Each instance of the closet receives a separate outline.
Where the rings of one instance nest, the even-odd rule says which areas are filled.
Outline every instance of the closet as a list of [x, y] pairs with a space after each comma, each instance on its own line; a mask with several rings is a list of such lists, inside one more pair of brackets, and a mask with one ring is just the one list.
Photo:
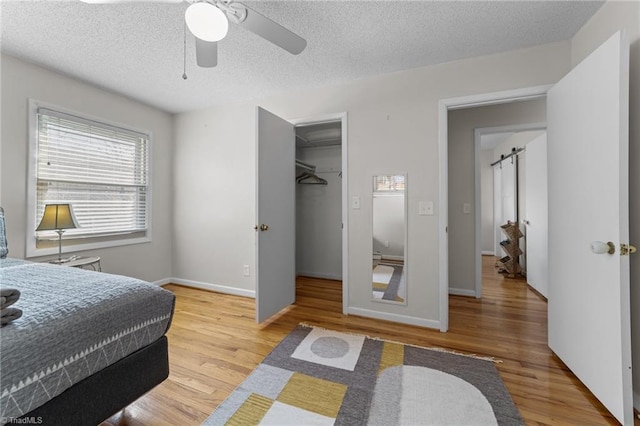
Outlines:
[[296, 165], [295, 169], [296, 191], [296, 275], [336, 280], [342, 280], [342, 163], [341, 152], [342, 146], [341, 121], [296, 126]]

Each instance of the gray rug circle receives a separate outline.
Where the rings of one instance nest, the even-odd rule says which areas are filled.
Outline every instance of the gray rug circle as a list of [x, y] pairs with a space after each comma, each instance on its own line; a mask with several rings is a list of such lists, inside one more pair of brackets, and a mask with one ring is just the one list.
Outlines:
[[349, 346], [348, 342], [337, 337], [320, 337], [311, 344], [310, 350], [316, 355], [323, 358], [340, 358], [346, 355], [349, 351]]

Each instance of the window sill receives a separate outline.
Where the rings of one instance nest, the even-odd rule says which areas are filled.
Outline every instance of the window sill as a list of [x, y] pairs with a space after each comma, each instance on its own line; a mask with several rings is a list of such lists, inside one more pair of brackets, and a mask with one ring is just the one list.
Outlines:
[[[151, 237], [147, 236], [133, 238], [94, 242], [86, 242], [74, 244], [69, 244], [65, 245], [63, 240], [63, 245], [62, 250], [63, 254], [71, 253], [90, 250], [129, 245], [147, 243], [152, 241]], [[27, 245], [26, 259], [31, 258], [52, 255], [58, 255], [59, 250], [56, 242], [55, 247], [39, 248], [35, 247], [35, 241]]]

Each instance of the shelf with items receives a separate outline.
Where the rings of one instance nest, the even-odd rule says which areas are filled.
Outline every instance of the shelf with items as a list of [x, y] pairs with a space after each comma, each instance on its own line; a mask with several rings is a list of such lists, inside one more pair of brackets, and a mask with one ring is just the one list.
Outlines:
[[517, 223], [509, 221], [506, 225], [500, 225], [503, 231], [508, 238], [500, 243], [502, 249], [506, 255], [497, 261], [496, 265], [501, 273], [505, 273], [508, 277], [513, 278], [521, 274], [522, 270], [519, 261], [519, 256], [523, 253], [519, 246], [519, 240], [523, 235], [519, 228]]

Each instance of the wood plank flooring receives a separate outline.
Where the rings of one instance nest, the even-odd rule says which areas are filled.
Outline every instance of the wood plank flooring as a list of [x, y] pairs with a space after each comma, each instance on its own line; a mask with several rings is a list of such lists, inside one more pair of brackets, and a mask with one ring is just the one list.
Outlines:
[[341, 314], [341, 282], [300, 277], [297, 281], [297, 302], [263, 325], [255, 324], [253, 299], [215, 293], [174, 285], [164, 286], [177, 295], [175, 315], [168, 335], [171, 367], [170, 378], [108, 421], [113, 425], [199, 425], [298, 323], [303, 322], [336, 330], [344, 330], [416, 345], [444, 347], [462, 352], [494, 357], [503, 361], [496, 366], [525, 422], [530, 425], [595, 425], [618, 424], [606, 410], [547, 347], [546, 303], [520, 279], [505, 279], [493, 269], [495, 258], [484, 256], [483, 261], [483, 299], [450, 296], [450, 332], [444, 333], [434, 330]]

